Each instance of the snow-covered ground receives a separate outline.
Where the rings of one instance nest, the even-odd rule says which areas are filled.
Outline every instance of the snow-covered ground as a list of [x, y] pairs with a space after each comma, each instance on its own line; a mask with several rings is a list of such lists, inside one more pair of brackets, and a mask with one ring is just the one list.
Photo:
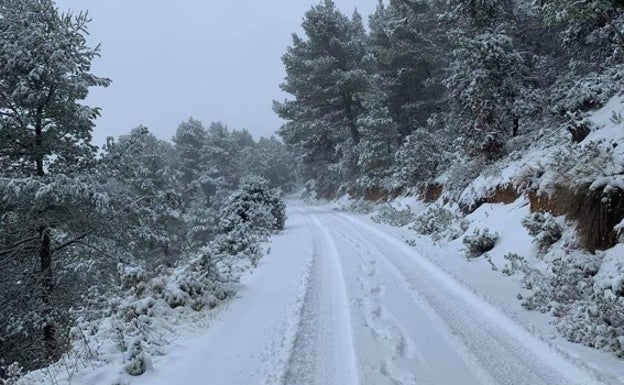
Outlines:
[[130, 384], [160, 385], [181, 384], [341, 384], [438, 384], [442, 385], [467, 384], [624, 384], [624, 365], [613, 357], [549, 337], [548, 316], [521, 310], [515, 297], [518, 282], [490, 272], [485, 261], [467, 262], [453, 243], [443, 247], [435, 245], [426, 237], [411, 239], [411, 247], [404, 242], [414, 234], [404, 229], [375, 224], [364, 216], [337, 212], [328, 207], [291, 202], [286, 231], [271, 242], [270, 251], [257, 268], [243, 277], [238, 295], [205, 330], [170, 346], [166, 355], [154, 359], [153, 368], [142, 376], [130, 380]]

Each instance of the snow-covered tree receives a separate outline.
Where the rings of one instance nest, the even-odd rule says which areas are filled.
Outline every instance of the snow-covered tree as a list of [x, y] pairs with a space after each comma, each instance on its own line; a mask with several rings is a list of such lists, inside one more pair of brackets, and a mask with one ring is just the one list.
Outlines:
[[383, 103], [383, 98], [377, 95], [370, 95], [365, 104], [367, 112], [357, 120], [362, 134], [361, 142], [357, 148], [358, 156], [358, 163], [360, 175], [357, 182], [358, 187], [365, 190], [379, 188], [388, 189], [391, 184], [388, 179], [392, 173], [392, 168], [396, 151], [398, 146], [400, 135], [396, 125], [392, 118], [389, 109]]
[[[96, 238], [108, 225], [111, 212], [107, 193], [99, 187], [96, 179], [90, 176], [70, 177], [60, 174], [38, 177], [16, 178], [0, 177], [0, 264], [2, 268], [2, 281], [8, 283], [11, 289], [0, 291], [0, 303], [4, 309], [0, 316], [3, 338], [0, 343], [3, 352], [17, 355], [29, 369], [58, 358], [67, 324], [61, 321], [66, 320], [70, 308], [76, 306], [73, 286], [64, 270], [73, 259], [77, 263], [72, 267], [74, 271], [82, 271], [75, 252], [81, 248], [84, 258], [93, 251], [102, 259], [110, 260], [110, 255], [97, 252]], [[29, 345], [29, 351], [22, 350]], [[87, 296], [83, 290], [80, 295]]]
[[547, 0], [541, 2], [545, 20], [547, 24], [555, 26], [563, 26], [566, 37], [588, 41], [595, 46], [601, 44], [600, 40], [607, 40], [619, 46], [618, 51], [619, 60], [621, 61], [624, 47], [624, 32], [622, 28], [624, 21], [624, 4], [619, 0]]
[[[99, 114], [99, 110], [81, 104], [91, 86], [108, 86], [109, 80], [90, 74], [91, 61], [98, 55], [98, 48], [88, 47], [85, 38], [88, 19], [86, 13], [73, 14], [60, 14], [51, 0], [8, 0], [0, 3], [0, 112], [0, 193], [0, 256], [13, 261], [38, 260], [38, 267], [22, 292], [33, 307], [33, 322], [27, 332], [42, 331], [41, 357], [48, 359], [58, 358], [59, 352], [54, 300], [57, 286], [53, 261], [71, 246], [86, 244], [86, 239], [96, 227], [101, 215], [106, 209], [106, 195], [97, 190], [89, 178], [80, 176], [80, 172], [93, 163], [95, 149], [90, 143], [94, 120]], [[37, 293], [37, 297], [25, 295]]]
[[125, 254], [130, 255], [134, 258], [150, 258], [149, 265], [165, 262], [179, 252], [184, 238], [184, 225], [182, 219], [182, 192], [180, 188], [183, 171], [176, 170], [176, 156], [172, 145], [155, 137], [146, 127], [137, 127], [127, 135], [120, 136], [118, 140], [109, 139], [105, 146], [99, 170], [105, 177], [106, 189], [111, 196], [111, 205], [120, 212], [113, 220], [118, 222], [117, 226], [126, 230], [109, 236], [113, 239], [117, 239], [116, 243], [124, 248]]
[[286, 218], [285, 204], [280, 197], [279, 191], [270, 188], [267, 179], [255, 176], [247, 176], [241, 180], [239, 188], [232, 192], [224, 203], [220, 211], [219, 234], [213, 244], [218, 253], [224, 253], [233, 255], [244, 254], [254, 260], [258, 257], [257, 245], [259, 240], [263, 240], [269, 235], [284, 229]]
[[302, 26], [305, 33], [305, 39], [293, 34], [293, 43], [283, 57], [287, 76], [280, 88], [292, 95], [293, 99], [274, 103], [274, 111], [287, 122], [278, 132], [287, 144], [296, 146], [301, 150], [310, 178], [315, 180], [320, 193], [327, 195], [335, 192], [341, 180], [345, 181], [354, 178], [357, 162], [352, 155], [352, 148], [360, 143], [361, 134], [357, 121], [363, 111], [362, 98], [369, 85], [368, 74], [364, 64], [366, 35], [361, 18], [356, 11], [351, 19], [342, 14], [331, 0], [324, 0], [305, 14]]
[[203, 147], [206, 141], [207, 135], [206, 129], [200, 121], [191, 118], [187, 121], [180, 123], [172, 140], [175, 145], [175, 150], [178, 157], [179, 167], [183, 174], [182, 182], [188, 187], [192, 182], [198, 178], [203, 155]]
[[514, 27], [513, 22], [513, 3], [508, 1], [481, 0], [461, 1], [449, 1], [450, 8], [444, 16], [453, 21], [454, 29], [448, 34], [454, 45], [448, 77], [445, 82], [455, 103], [454, 111], [454, 119], [458, 125], [458, 134], [464, 140], [468, 151], [483, 154], [489, 160], [500, 155], [507, 138], [518, 134], [519, 118], [516, 109], [523, 85], [523, 77], [525, 72], [523, 56], [516, 49], [511, 31]]
[[429, 115], [444, 107], [445, 87], [441, 84], [442, 73], [446, 66], [445, 49], [449, 45], [437, 17], [437, 11], [431, 1], [416, 1], [392, 0], [387, 5], [381, 2], [369, 20], [370, 33], [368, 47], [375, 64], [375, 72], [378, 78], [378, 85], [385, 93], [385, 104], [403, 139], [418, 127], [425, 126]]
[[296, 183], [296, 172], [295, 174], [296, 159], [294, 153], [283, 143], [273, 136], [268, 138], [261, 137], [251, 150], [243, 154], [243, 164], [245, 164], [248, 173], [255, 174], [268, 180], [271, 188], [280, 188], [284, 191], [289, 191], [293, 189]]
[[394, 173], [400, 186], [412, 187], [427, 182], [439, 172], [441, 171], [441, 166], [445, 164], [446, 158], [443, 150], [443, 146], [434, 132], [433, 133], [423, 127], [415, 131], [406, 138], [404, 142], [395, 154], [395, 165]]
[[0, 111], [0, 164], [6, 173], [18, 176], [36, 175], [41, 176], [49, 171], [61, 169], [65, 172], [75, 172], [76, 168], [88, 161], [93, 154], [94, 148], [90, 143], [94, 120], [99, 114], [99, 110], [79, 103], [87, 96], [89, 87], [108, 85], [110, 81], [90, 74], [91, 61], [99, 54], [99, 49], [88, 46], [85, 39], [88, 18], [86, 13], [73, 14], [60, 14], [51, 0], [7, 0], [0, 3]]

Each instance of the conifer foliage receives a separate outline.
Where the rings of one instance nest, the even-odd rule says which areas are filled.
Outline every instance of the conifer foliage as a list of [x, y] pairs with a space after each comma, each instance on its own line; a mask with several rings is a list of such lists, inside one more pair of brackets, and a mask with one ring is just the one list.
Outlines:
[[[136, 304], [163, 300], [166, 306], [213, 307], [230, 293], [227, 284], [236, 280], [236, 274], [224, 274], [245, 259], [256, 260], [261, 255], [258, 243], [284, 227], [285, 213], [280, 191], [292, 188], [294, 158], [284, 144], [274, 138], [255, 141], [248, 131], [229, 130], [224, 124], [214, 123], [207, 129], [194, 118], [180, 124], [172, 143], [157, 138], [143, 125], [116, 139], [109, 138], [99, 154], [90, 139], [100, 109], [83, 104], [90, 88], [108, 86], [111, 80], [91, 74], [91, 61], [99, 55], [99, 47], [90, 47], [85, 40], [89, 18], [85, 12], [61, 14], [52, 0], [7, 0], [0, 3], [0, 309], [0, 382], [57, 360], [72, 346], [77, 323], [108, 317], [127, 323], [120, 330], [136, 327], [141, 321], [128, 315], [141, 313]], [[121, 344], [127, 357], [144, 357], [142, 344]], [[223, 222], [226, 218], [233, 219], [226, 227]]]
[[351, 19], [340, 12], [331, 0], [323, 0], [304, 15], [303, 36], [295, 35], [283, 58], [286, 74], [282, 88], [291, 98], [274, 104], [274, 111], [286, 121], [279, 132], [286, 143], [298, 149], [301, 167], [299, 174], [306, 183], [316, 189], [317, 196], [334, 196], [344, 192], [366, 196], [369, 191], [395, 192], [421, 187], [436, 178], [469, 164], [480, 167], [502, 158], [514, 150], [513, 146], [545, 125], [554, 126], [604, 102], [620, 88], [615, 86], [621, 76], [622, 38], [622, 5], [616, 1], [514, 1], [474, 0], [466, 1], [392, 0], [380, 1], [365, 30], [357, 11]]

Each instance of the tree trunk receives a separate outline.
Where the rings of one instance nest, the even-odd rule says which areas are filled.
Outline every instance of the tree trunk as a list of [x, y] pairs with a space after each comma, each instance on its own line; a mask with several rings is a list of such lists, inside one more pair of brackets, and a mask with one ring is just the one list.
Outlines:
[[360, 141], [360, 135], [359, 131], [357, 127], [356, 118], [354, 117], [352, 105], [353, 101], [350, 95], [348, 96], [344, 96], [345, 110], [352, 139], [354, 145], [358, 145]]
[[44, 164], [44, 160], [42, 148], [43, 144], [43, 123], [42, 119], [43, 107], [38, 107], [36, 116], [35, 133], [35, 157], [36, 175], [41, 177], [45, 175]]
[[39, 254], [41, 269], [41, 297], [43, 304], [43, 309], [42, 313], [45, 319], [45, 323], [43, 329], [43, 340], [45, 351], [46, 359], [54, 361], [57, 357], [57, 350], [56, 328], [52, 319], [51, 314], [52, 307], [50, 297], [53, 287], [52, 255], [50, 229], [47, 225], [41, 225], [38, 231], [41, 239]]

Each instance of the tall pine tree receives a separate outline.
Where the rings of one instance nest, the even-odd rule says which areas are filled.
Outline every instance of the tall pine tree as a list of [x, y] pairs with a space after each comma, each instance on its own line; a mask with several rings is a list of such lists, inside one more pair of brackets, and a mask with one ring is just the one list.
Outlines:
[[281, 88], [292, 95], [292, 99], [274, 103], [274, 111], [287, 122], [278, 132], [286, 143], [300, 148], [309, 178], [315, 180], [318, 192], [324, 195], [331, 195], [340, 185], [340, 181], [352, 180], [356, 177], [357, 159], [354, 149], [360, 142], [362, 135], [357, 121], [363, 111], [363, 95], [369, 87], [368, 71], [364, 62], [366, 51], [366, 34], [361, 18], [357, 12], [350, 19], [337, 10], [333, 1], [325, 0], [305, 14], [303, 25], [305, 39], [293, 34], [293, 43], [283, 57], [287, 76]]

